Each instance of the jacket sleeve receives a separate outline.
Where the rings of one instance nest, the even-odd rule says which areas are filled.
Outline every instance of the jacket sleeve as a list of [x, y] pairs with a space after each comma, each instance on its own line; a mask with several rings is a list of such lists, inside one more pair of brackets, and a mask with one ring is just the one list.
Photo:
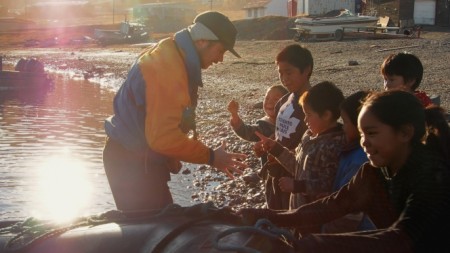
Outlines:
[[264, 135], [264, 136], [269, 137], [274, 134], [275, 126], [269, 123], [262, 120], [258, 120], [255, 124], [248, 124], [244, 123], [241, 119], [240, 123], [236, 126], [232, 126], [234, 131], [236, 135], [245, 140], [249, 141], [256, 142], [260, 141], [259, 137], [255, 134], [255, 131], [257, 131]]
[[368, 204], [369, 206], [372, 199], [372, 195], [370, 195], [371, 184], [370, 181], [374, 174], [369, 170], [374, 169], [366, 164], [350, 182], [339, 190], [323, 198], [307, 204], [303, 205], [296, 209], [291, 211], [273, 213], [266, 217], [279, 226], [288, 227], [298, 227], [301, 232], [301, 227], [307, 227], [321, 225], [343, 216], [349, 213], [363, 211]]
[[[445, 240], [445, 232], [448, 228], [449, 220], [448, 212], [449, 208], [449, 189], [448, 174], [437, 177], [430, 177], [425, 169], [422, 174], [416, 176], [418, 182], [411, 182], [416, 189], [412, 190], [412, 194], [406, 199], [406, 205], [399, 215], [398, 219], [389, 226], [381, 229], [359, 232], [335, 234], [313, 234], [299, 240], [296, 245], [299, 252], [313, 252], [317, 253], [326, 252], [393, 252], [448, 252], [449, 245]], [[366, 164], [349, 183], [338, 191], [327, 197], [300, 207], [291, 213], [271, 213], [269, 218], [279, 225], [295, 224], [301, 226], [312, 224], [321, 224], [346, 213], [364, 210], [365, 205], [376, 199], [370, 198], [360, 199], [364, 192], [371, 191], [369, 178], [373, 177], [373, 169]], [[411, 174], [415, 172], [407, 171]]]
[[190, 98], [188, 90], [188, 79], [183, 60], [175, 47], [168, 50], [164, 50], [164, 57], [160, 56], [157, 48], [152, 54], [142, 55], [140, 63], [141, 71], [146, 84], [146, 106], [145, 133], [148, 145], [152, 150], [172, 158], [182, 161], [200, 164], [208, 164], [211, 150], [200, 141], [189, 138], [180, 128], [183, 111], [190, 105]]
[[292, 175], [295, 175], [296, 167], [298, 164], [295, 156], [295, 152], [288, 149], [277, 142], [275, 146], [269, 151], [270, 154], [274, 156], [277, 160], [283, 167], [284, 169]]

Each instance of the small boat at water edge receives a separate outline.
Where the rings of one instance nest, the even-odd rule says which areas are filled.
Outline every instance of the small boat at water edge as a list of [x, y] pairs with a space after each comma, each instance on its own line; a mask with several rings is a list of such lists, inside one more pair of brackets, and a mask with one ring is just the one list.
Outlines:
[[5, 91], [17, 91], [38, 90], [47, 89], [53, 86], [53, 81], [44, 70], [44, 65], [39, 61], [35, 59], [27, 59], [23, 58], [19, 60], [15, 67], [15, 70], [3, 70], [3, 66], [1, 56], [0, 58], [0, 92]]
[[231, 252], [262, 253], [295, 252], [293, 245], [295, 241], [289, 231], [277, 228], [266, 220], [259, 220], [255, 226], [245, 226], [240, 218], [227, 208], [217, 209], [209, 202], [188, 207], [181, 207], [177, 205], [170, 205], [163, 209], [147, 212], [128, 214], [113, 210], [99, 215], [81, 218], [65, 226], [41, 222], [31, 219], [16, 223], [9, 221], [0, 222], [0, 252], [59, 253], [154, 253], [161, 252], [206, 253]]
[[40, 89], [44, 89], [49, 87], [54, 82], [49, 78], [47, 74], [43, 73], [35, 73], [15, 71], [0, 71], [0, 91], [11, 91]]

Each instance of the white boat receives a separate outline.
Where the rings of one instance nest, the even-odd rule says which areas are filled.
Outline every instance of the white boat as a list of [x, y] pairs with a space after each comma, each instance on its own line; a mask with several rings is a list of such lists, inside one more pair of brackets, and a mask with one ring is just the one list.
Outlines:
[[297, 36], [322, 35], [330, 35], [336, 37], [337, 40], [340, 40], [343, 35], [343, 27], [353, 26], [357, 27], [368, 26], [375, 26], [378, 20], [378, 17], [363, 15], [356, 15], [347, 9], [337, 10], [331, 11], [326, 14], [322, 16], [316, 16], [300, 17], [295, 20], [295, 26], [294, 30], [297, 30]]

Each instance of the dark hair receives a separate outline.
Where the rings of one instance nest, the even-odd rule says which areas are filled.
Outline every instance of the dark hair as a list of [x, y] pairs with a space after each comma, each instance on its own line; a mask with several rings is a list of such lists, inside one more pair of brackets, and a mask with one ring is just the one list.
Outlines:
[[331, 111], [333, 118], [337, 120], [340, 116], [340, 111], [339, 107], [342, 102], [344, 98], [342, 91], [333, 83], [328, 81], [324, 81], [315, 85], [307, 91], [300, 97], [299, 102], [302, 105], [307, 104], [311, 107], [313, 111], [318, 113], [321, 117], [326, 111]]
[[425, 116], [426, 120], [427, 134], [426, 143], [430, 146], [436, 150], [438, 150], [446, 161], [450, 161], [450, 128], [448, 124], [446, 119], [445, 110], [441, 107], [434, 105], [425, 108]]
[[425, 134], [425, 114], [424, 109], [421, 103], [412, 93], [399, 90], [392, 90], [388, 91], [373, 93], [366, 98], [363, 104], [365, 108], [372, 113], [383, 123], [390, 126], [396, 130], [400, 130], [404, 126], [410, 124], [414, 129], [414, 134], [412, 140], [411, 139], [412, 144], [421, 142]]
[[309, 76], [311, 76], [314, 64], [312, 55], [310, 51], [306, 48], [298, 44], [292, 44], [285, 47], [285, 48], [280, 51], [276, 57], [276, 63], [282, 62], [286, 62], [294, 66], [299, 69], [302, 74], [308, 67], [311, 67], [311, 73], [309, 73]]
[[283, 95], [287, 94], [288, 93], [290, 92], [282, 85], [273, 85], [269, 87], [268, 90], [269, 91], [275, 90], [279, 92]]
[[350, 95], [346, 98], [344, 100], [341, 104], [340, 107], [341, 110], [346, 112], [351, 122], [354, 126], [357, 126], [357, 122], [358, 116], [359, 113], [364, 99], [371, 93], [368, 91], [359, 91]]
[[383, 62], [381, 66], [381, 73], [384, 75], [397, 75], [402, 76], [405, 82], [415, 80], [411, 88], [413, 91], [417, 89], [423, 77], [423, 67], [421, 62], [418, 57], [410, 53], [404, 52], [393, 54], [389, 55]]

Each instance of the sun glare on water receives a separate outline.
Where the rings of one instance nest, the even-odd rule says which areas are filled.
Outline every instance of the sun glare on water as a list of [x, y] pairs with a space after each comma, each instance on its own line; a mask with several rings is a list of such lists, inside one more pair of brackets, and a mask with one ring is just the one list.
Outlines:
[[37, 184], [38, 188], [36, 192], [35, 200], [40, 204], [35, 206], [33, 212], [33, 216], [43, 219], [52, 220], [58, 222], [63, 222], [68, 221], [80, 215], [80, 212], [89, 204], [92, 188], [87, 172], [86, 165], [81, 161], [67, 155], [56, 157], [51, 157], [39, 166], [37, 176], [38, 180]]

